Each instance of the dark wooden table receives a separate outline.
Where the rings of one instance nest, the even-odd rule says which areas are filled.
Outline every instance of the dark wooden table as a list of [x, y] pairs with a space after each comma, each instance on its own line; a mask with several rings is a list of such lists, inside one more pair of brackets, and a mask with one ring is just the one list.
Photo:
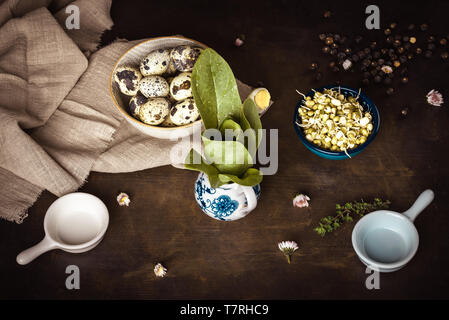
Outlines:
[[[115, 25], [104, 37], [104, 44], [118, 37], [131, 40], [166, 35], [181, 34], [207, 44], [215, 49], [228, 61], [237, 77], [248, 84], [255, 85], [261, 80], [271, 92], [275, 103], [262, 120], [265, 129], [279, 129], [279, 168], [276, 175], [264, 177], [262, 195], [256, 210], [242, 220], [228, 223], [213, 220], [200, 211], [193, 197], [194, 172], [179, 170], [168, 166], [133, 173], [115, 174], [92, 173], [82, 190], [99, 196], [110, 209], [110, 227], [103, 242], [93, 251], [77, 255], [56, 251], [45, 254], [27, 266], [16, 265], [15, 258], [20, 251], [34, 244], [44, 236], [42, 225], [46, 208], [57, 198], [46, 191], [29, 211], [29, 216], [21, 226], [0, 221], [0, 298], [41, 298], [74, 299], [110, 298], [165, 299], [344, 299], [449, 298], [449, 215], [447, 202], [449, 197], [448, 140], [448, 101], [440, 108], [427, 105], [424, 97], [431, 88], [439, 89], [449, 100], [448, 81], [449, 62], [443, 64], [440, 59], [418, 60], [410, 65], [410, 82], [405, 87], [395, 83], [396, 94], [388, 98], [382, 85], [367, 87], [364, 91], [378, 105], [382, 120], [381, 129], [375, 140], [363, 153], [351, 160], [331, 161], [316, 157], [302, 145], [292, 127], [292, 113], [299, 98], [294, 89], [306, 92], [311, 88], [340, 81], [350, 87], [359, 87], [360, 73], [331, 73], [326, 66], [330, 58], [320, 53], [319, 32], [335, 32], [380, 38], [383, 31], [369, 31], [364, 28], [366, 2], [352, 1], [339, 6], [339, 2], [294, 1], [225, 1], [218, 7], [211, 7], [210, 1], [185, 2], [143, 1], [115, 1], [111, 10]], [[335, 213], [335, 204], [362, 198], [367, 200], [377, 196], [392, 200], [392, 210], [405, 211], [425, 188], [433, 188], [436, 199], [415, 222], [420, 234], [420, 247], [414, 259], [400, 272], [380, 275], [380, 290], [367, 290], [365, 268], [354, 253], [350, 239], [353, 223], [349, 223], [337, 231], [322, 238], [312, 230], [321, 217]], [[448, 4], [425, 0], [417, 10], [416, 6], [380, 1], [382, 27], [395, 20], [401, 26], [428, 22], [433, 34], [446, 35]], [[300, 249], [289, 266], [276, 246], [280, 240], [296, 240]], [[81, 270], [81, 290], [65, 289], [66, 266], [76, 264]], [[311, 197], [311, 209], [292, 208], [292, 194], [302, 191]], [[320, 61], [325, 78], [315, 82], [312, 73], [306, 69], [312, 60]], [[115, 198], [120, 191], [127, 191], [133, 197], [130, 207], [118, 207]], [[167, 278], [157, 280], [153, 272], [154, 262], [161, 261], [168, 269]], [[246, 34], [245, 44], [238, 48], [233, 45], [235, 35]], [[400, 111], [405, 105], [410, 108], [409, 116], [401, 120]], [[334, 13], [330, 19], [323, 19], [323, 12], [328, 9]], [[2, 190], [2, 196], [7, 196], [7, 190]]]

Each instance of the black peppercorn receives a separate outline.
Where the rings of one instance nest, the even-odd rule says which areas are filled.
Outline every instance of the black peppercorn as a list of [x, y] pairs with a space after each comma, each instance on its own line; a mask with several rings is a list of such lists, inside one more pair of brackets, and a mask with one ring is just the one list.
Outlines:
[[326, 18], [330, 18], [332, 14], [330, 10], [326, 10], [323, 15], [325, 19]]
[[391, 87], [386, 90], [387, 95], [392, 95], [394, 93], [394, 89]]
[[330, 53], [330, 49], [331, 50], [329, 46], [326, 46], [322, 48], [322, 52], [326, 54]]
[[372, 69], [370, 72], [372, 76], [375, 76], [377, 74], [377, 70], [376, 69]]
[[428, 25], [426, 24], [421, 24], [420, 27], [421, 32], [422, 31], [426, 31], [428, 29]]
[[394, 36], [394, 40], [401, 40], [402, 38], [402, 36], [398, 34], [397, 34], [395, 35]]
[[334, 41], [339, 42], [341, 40], [341, 36], [339, 34], [335, 34], [333, 38], [334, 38]]
[[366, 86], [370, 84], [370, 83], [369, 79], [365, 78], [362, 80], [362, 84]]
[[372, 62], [368, 59], [364, 59], [362, 63], [365, 67], [368, 67], [371, 63]]
[[362, 59], [365, 57], [365, 53], [363, 51], [359, 51], [357, 54], [361, 60]]
[[364, 78], [369, 78], [371, 76], [370, 72], [364, 72], [363, 75]]
[[393, 41], [393, 46], [395, 47], [399, 47], [401, 45], [401, 41], [396, 39], [396, 40]]
[[336, 55], [338, 51], [335, 49], [331, 49], [330, 54], [332, 55]]
[[391, 29], [388, 28], [384, 30], [384, 34], [388, 36], [389, 35], [391, 34]]
[[373, 80], [374, 80], [375, 83], [380, 83], [382, 81], [382, 77], [380, 75], [376, 75]]
[[364, 48], [363, 50], [366, 55], [368, 55], [371, 51], [371, 49], [367, 47], [368, 48]]
[[388, 77], [384, 79], [383, 82], [385, 85], [390, 85], [392, 83], [392, 79]]
[[354, 40], [355, 42], [355, 43], [359, 44], [363, 39], [363, 37], [359, 35], [357, 35]]
[[440, 44], [441, 46], [445, 46], [447, 43], [447, 39], [443, 38], [441, 39], [440, 40]]
[[426, 58], [430, 58], [432, 55], [433, 54], [432, 51], [428, 50], [426, 50], [425, 55]]
[[415, 25], [414, 24], [410, 24], [408, 27], [408, 31], [409, 29], [410, 31], [414, 29], [415, 27]]
[[378, 65], [383, 65], [385, 62], [385, 60], [381, 58], [382, 59], [380, 59], [377, 61]]
[[412, 45], [408, 42], [407, 41], [404, 45], [404, 49], [407, 50], [409, 50], [411, 46]]
[[393, 29], [395, 29], [397, 25], [397, 23], [393, 22], [390, 24], [390, 28]]
[[408, 36], [404, 36], [402, 39], [403, 42], [408, 42], [410, 38]]
[[329, 62], [329, 68], [331, 68], [331, 69], [336, 66], [336, 62], [332, 60], [332, 61]]
[[346, 56], [347, 55], [343, 52], [338, 52], [337, 57], [339, 60], [344, 60]]
[[354, 62], [358, 62], [359, 60], [359, 56], [357, 54], [353, 54], [352, 57], [351, 57]]
[[331, 45], [334, 41], [333, 42], [333, 37], [328, 36], [328, 37], [325, 38], [325, 44], [327, 45]]
[[377, 51], [373, 52], [373, 55], [372, 55], [374, 59], [376, 59], [380, 58], [381, 55], [379, 51]]
[[422, 53], [422, 49], [418, 47], [419, 48], [416, 48], [415, 52], [417, 53], [415, 54], [419, 54], [418, 55]]
[[427, 42], [431, 43], [435, 41], [435, 37], [433, 35], [429, 35], [427, 39]]
[[338, 66], [336, 66], [332, 68], [332, 71], [335, 72], [339, 72], [339, 70], [340, 70]]
[[393, 39], [393, 38], [389, 36], [386, 38], [386, 42], [388, 43], [392, 43]]
[[397, 50], [398, 53], [400, 54], [404, 53], [405, 50], [404, 47], [398, 47]]
[[449, 56], [448, 52], [442, 52], [441, 54], [441, 58], [444, 60], [447, 60]]
[[414, 57], [412, 53], [410, 53], [407, 55], [407, 59], [411, 60], [412, 58], [413, 60], [413, 56]]
[[408, 77], [407, 76], [403, 76], [402, 78], [401, 76], [401, 83], [406, 84], [408, 83]]
[[385, 48], [382, 48], [381, 50], [381, 54], [384, 55], [389, 51]]
[[310, 67], [309, 65], [309, 69], [313, 71], [318, 69], [319, 67], [319, 66], [318, 62], [311, 62]]
[[315, 76], [315, 80], [320, 81], [323, 77], [322, 73], [321, 72], [317, 72]]
[[407, 56], [402, 55], [402, 56], [399, 57], [399, 61], [403, 64], [408, 60]]
[[324, 33], [320, 33], [322, 34], [319, 34], [319, 38], [322, 42], [323, 41], [326, 39], [326, 35]]
[[430, 43], [427, 45], [427, 49], [430, 50], [435, 50], [436, 47], [434, 43]]

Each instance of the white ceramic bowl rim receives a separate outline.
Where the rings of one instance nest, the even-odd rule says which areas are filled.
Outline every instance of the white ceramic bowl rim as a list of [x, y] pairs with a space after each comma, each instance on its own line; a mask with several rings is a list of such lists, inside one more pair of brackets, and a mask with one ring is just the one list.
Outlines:
[[173, 127], [166, 127], [156, 126], [150, 125], [136, 119], [129, 114], [116, 100], [112, 92], [112, 85], [114, 81], [113, 78], [114, 72], [118, 66], [124, 56], [126, 56], [130, 51], [139, 46], [143, 44], [154, 40], [165, 39], [175, 39], [186, 40], [194, 43], [202, 48], [209, 48], [206, 45], [198, 41], [184, 37], [178, 36], [168, 36], [166, 37], [157, 37], [146, 40], [139, 43], [135, 45], [129, 49], [123, 54], [120, 57], [114, 65], [110, 75], [109, 84], [109, 89], [110, 95], [114, 104], [119, 111], [121, 113], [127, 118], [136, 123], [152, 128], [160, 130], [172, 131], [177, 129], [186, 128], [190, 127], [197, 123], [202, 121], [202, 119], [197, 120], [191, 123], [185, 125]]
[[[107, 230], [109, 222], [109, 214], [106, 214], [106, 217], [104, 222], [104, 226], [100, 232], [92, 239], [84, 243], [76, 245], [72, 245], [66, 244], [53, 238], [48, 230], [49, 216], [50, 215], [46, 214], [44, 220], [44, 228], [46, 236], [52, 241], [59, 247], [63, 249], [73, 250], [84, 249], [88, 247], [92, 246], [102, 240], [104, 235]], [[85, 197], [90, 198], [99, 203], [99, 205], [105, 209], [107, 213], [108, 213], [108, 210], [104, 203], [97, 197], [91, 194], [80, 192], [74, 192], [76, 193], [71, 193], [63, 196], [54, 201], [47, 210], [47, 213], [55, 204], [66, 201], [70, 198], [77, 197]]]
[[[419, 235], [415, 226], [407, 217], [400, 213], [388, 210], [381, 210], [373, 212], [366, 215], [359, 220], [355, 226], [352, 233], [352, 244], [354, 249], [359, 257], [371, 266], [375, 268], [384, 269], [394, 269], [405, 266], [414, 256], [416, 254], [419, 244]], [[368, 217], [372, 215], [380, 214], [380, 213], [393, 215], [396, 218], [400, 218], [406, 224], [411, 227], [416, 237], [416, 241], [412, 244], [413, 246], [410, 250], [406, 257], [398, 261], [391, 263], [382, 263], [374, 260], [366, 256], [360, 248], [357, 239], [357, 235], [361, 227], [365, 222]]]

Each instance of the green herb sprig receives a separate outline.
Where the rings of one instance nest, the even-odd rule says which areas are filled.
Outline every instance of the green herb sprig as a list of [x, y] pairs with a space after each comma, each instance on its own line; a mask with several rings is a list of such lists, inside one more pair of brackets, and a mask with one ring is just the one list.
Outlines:
[[321, 219], [319, 224], [314, 230], [320, 235], [324, 237], [326, 233], [332, 232], [340, 227], [342, 223], [347, 222], [352, 222], [355, 217], [362, 217], [367, 213], [378, 210], [388, 208], [391, 203], [389, 200], [383, 200], [379, 198], [375, 198], [372, 203], [364, 202], [363, 199], [359, 202], [355, 201], [346, 203], [344, 205], [336, 204], [336, 216], [328, 216]]

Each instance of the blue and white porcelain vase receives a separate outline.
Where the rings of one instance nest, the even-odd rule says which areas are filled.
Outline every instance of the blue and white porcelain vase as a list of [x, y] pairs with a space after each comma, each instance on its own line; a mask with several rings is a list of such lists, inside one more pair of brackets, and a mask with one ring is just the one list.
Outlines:
[[260, 184], [253, 187], [243, 186], [236, 184], [237, 183], [226, 184], [216, 188], [211, 187], [209, 180], [206, 174], [200, 173], [195, 183], [195, 198], [202, 211], [209, 216], [215, 219], [225, 221], [233, 221], [243, 218], [257, 206], [257, 201], [260, 195]]

